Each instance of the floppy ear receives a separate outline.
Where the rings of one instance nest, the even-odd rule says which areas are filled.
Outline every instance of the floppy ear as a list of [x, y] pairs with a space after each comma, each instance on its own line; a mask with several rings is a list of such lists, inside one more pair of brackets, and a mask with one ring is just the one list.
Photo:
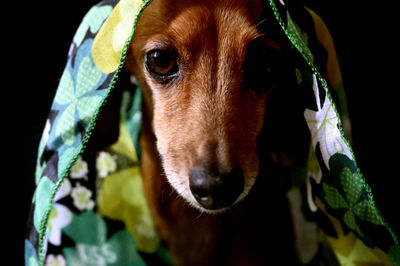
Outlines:
[[[303, 71], [308, 68], [304, 61], [296, 50], [291, 42], [277, 23], [264, 23], [260, 26], [265, 27], [264, 31], [273, 33], [282, 49], [282, 62], [286, 62], [280, 68], [282, 74], [276, 89], [269, 97], [267, 101], [265, 120], [265, 128], [260, 138], [260, 142], [273, 152], [282, 153], [295, 157], [296, 161], [305, 162], [308, 156], [310, 141], [309, 129], [304, 119], [304, 113], [306, 106], [311, 106], [315, 105], [314, 95], [310, 89], [313, 85], [311, 80], [305, 76], [311, 76], [313, 72], [305, 73]], [[317, 67], [321, 70], [329, 85], [333, 90], [331, 92], [338, 105], [340, 114], [343, 121], [343, 127], [346, 137], [351, 138], [351, 130], [348, 115], [345, 95], [342, 83], [342, 78], [333, 41], [328, 29], [324, 22], [318, 15], [308, 8], [304, 9], [302, 4], [295, 3], [291, 1], [285, 1], [286, 5], [298, 10], [294, 15], [311, 31], [303, 32], [298, 28], [295, 33], [301, 38], [305, 38], [308, 46], [307, 50], [311, 55]], [[270, 9], [266, 9], [266, 16], [274, 16]]]
[[275, 162], [285, 167], [293, 166], [293, 164], [305, 164], [308, 157], [310, 145], [310, 136], [307, 124], [304, 118], [304, 112], [307, 100], [313, 96], [308, 89], [298, 84], [297, 81], [296, 70], [297, 66], [293, 62], [298, 59], [298, 55], [293, 52], [287, 39], [278, 36], [280, 40], [279, 44], [281, 48], [281, 59], [282, 65], [278, 66], [279, 72], [276, 82], [276, 86], [267, 97], [266, 104], [263, 129], [258, 139], [258, 147], [261, 161], [263, 157], [272, 155]]
[[[300, 90], [301, 88], [289, 84], [290, 77], [288, 74], [287, 81], [282, 84], [277, 85], [274, 91], [267, 97], [264, 125], [262, 132], [258, 140], [259, 141], [260, 157], [270, 152], [279, 156], [274, 158], [283, 166], [287, 167], [296, 164], [305, 164], [308, 157], [310, 145], [310, 134], [303, 113], [305, 109], [303, 100], [306, 96], [305, 92]], [[296, 78], [292, 76], [291, 79]]]

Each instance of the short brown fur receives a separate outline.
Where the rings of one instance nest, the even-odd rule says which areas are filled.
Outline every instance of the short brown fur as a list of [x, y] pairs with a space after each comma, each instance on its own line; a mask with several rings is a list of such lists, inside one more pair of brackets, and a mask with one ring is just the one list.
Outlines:
[[[143, 127], [140, 139], [142, 152], [141, 167], [146, 194], [159, 232], [177, 265], [265, 265], [274, 261], [288, 261], [294, 265], [294, 255], [289, 211], [281, 188], [268, 193], [266, 186], [254, 189], [248, 197], [225, 213], [213, 215], [201, 212], [189, 205], [199, 208], [189, 191], [188, 178], [190, 169], [197, 164], [214, 163], [222, 173], [237, 165], [242, 169], [247, 189], [241, 199], [249, 192], [255, 182], [259, 169], [259, 158], [257, 148], [257, 139], [263, 127], [266, 100], [269, 91], [258, 94], [244, 85], [242, 68], [246, 55], [247, 45], [261, 34], [256, 26], [262, 11], [262, 1], [238, 0], [209, 0], [205, 1], [185, 0], [155, 0], [145, 10], [139, 20], [125, 67], [135, 75], [143, 91]], [[167, 84], [159, 84], [153, 80], [144, 67], [144, 53], [158, 43], [176, 47], [183, 65], [182, 76]], [[281, 213], [281, 220], [269, 221], [255, 206], [271, 198], [277, 206], [270, 208], [271, 212]], [[280, 228], [279, 233], [271, 232], [261, 221], [268, 221], [268, 225]]]

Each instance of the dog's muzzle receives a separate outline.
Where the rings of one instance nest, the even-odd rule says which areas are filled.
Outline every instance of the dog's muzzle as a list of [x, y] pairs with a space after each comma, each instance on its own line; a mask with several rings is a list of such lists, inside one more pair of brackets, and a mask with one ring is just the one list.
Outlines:
[[229, 173], [218, 173], [218, 171], [212, 168], [203, 165], [199, 165], [192, 168], [189, 174], [189, 183], [191, 192], [196, 200], [204, 209], [215, 210], [231, 206], [243, 191], [244, 187], [244, 177], [240, 169], [236, 167], [232, 169]]

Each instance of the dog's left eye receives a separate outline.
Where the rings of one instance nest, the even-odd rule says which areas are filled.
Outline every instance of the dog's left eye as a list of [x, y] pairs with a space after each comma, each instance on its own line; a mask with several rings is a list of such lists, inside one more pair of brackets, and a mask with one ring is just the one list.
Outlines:
[[278, 78], [281, 74], [282, 68], [282, 64], [284, 64], [281, 51], [278, 45], [268, 39], [260, 38], [249, 44], [247, 53], [245, 61], [243, 67], [245, 82], [248, 85], [252, 88], [257, 92], [261, 93], [265, 92], [273, 86], [276, 82]]
[[172, 50], [167, 50], [158, 49], [150, 51], [146, 54], [145, 59], [146, 68], [152, 76], [155, 79], [160, 82], [168, 82], [175, 77], [178, 72], [177, 57], [177, 53]]

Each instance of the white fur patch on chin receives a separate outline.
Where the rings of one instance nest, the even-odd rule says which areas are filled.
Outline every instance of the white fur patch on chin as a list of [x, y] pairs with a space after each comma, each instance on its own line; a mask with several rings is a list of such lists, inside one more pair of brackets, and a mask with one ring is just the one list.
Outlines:
[[[188, 178], [185, 178], [181, 179], [179, 174], [176, 172], [172, 170], [170, 170], [164, 167], [164, 171], [166, 175], [168, 181], [177, 193], [180, 196], [185, 200], [192, 206], [197, 208], [201, 208], [192, 194], [189, 187]], [[179, 181], [182, 180], [184, 181]]]
[[215, 210], [211, 210], [203, 208], [196, 200], [190, 190], [189, 186], [188, 177], [183, 178], [176, 172], [172, 170], [164, 168], [164, 171], [166, 175], [167, 179], [170, 184], [175, 190], [180, 197], [181, 197], [188, 203], [193, 207], [203, 212], [210, 214], [215, 214], [222, 213], [228, 210], [235, 205], [244, 199], [250, 192], [255, 182], [257, 177], [257, 173], [253, 173], [245, 180], [247, 180], [245, 184], [243, 192], [239, 196], [232, 206], [227, 207]]

